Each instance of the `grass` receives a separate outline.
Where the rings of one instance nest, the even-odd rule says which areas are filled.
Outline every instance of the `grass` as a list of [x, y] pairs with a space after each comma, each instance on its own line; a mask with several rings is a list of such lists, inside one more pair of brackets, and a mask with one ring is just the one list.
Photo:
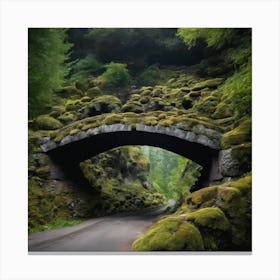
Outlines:
[[75, 219], [77, 220], [68, 220], [58, 219], [53, 222], [54, 223], [50, 223], [43, 225], [38, 225], [35, 227], [31, 229], [29, 229], [29, 233], [33, 233], [47, 230], [63, 228], [65, 227], [72, 226], [79, 224], [84, 220], [79, 219], [81, 220]]

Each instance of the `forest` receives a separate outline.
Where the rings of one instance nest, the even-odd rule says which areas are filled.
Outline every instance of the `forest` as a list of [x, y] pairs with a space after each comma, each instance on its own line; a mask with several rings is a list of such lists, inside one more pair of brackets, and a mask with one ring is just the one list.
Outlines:
[[137, 213], [165, 209], [141, 236], [136, 236], [127, 251], [251, 251], [251, 177], [252, 83], [252, 36], [250, 28], [29, 28], [28, 33], [28, 227], [29, 235], [70, 226], [82, 225], [86, 220], [123, 213]]

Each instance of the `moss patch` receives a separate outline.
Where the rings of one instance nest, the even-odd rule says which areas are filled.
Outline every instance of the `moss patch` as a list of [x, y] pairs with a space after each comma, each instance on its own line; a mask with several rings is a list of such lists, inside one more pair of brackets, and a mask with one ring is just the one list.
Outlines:
[[146, 234], [135, 241], [132, 246], [132, 251], [191, 251], [204, 250], [203, 240], [199, 231], [195, 226], [181, 219], [173, 217], [169, 217], [163, 219], [158, 222], [148, 230]]
[[230, 131], [225, 133], [222, 138], [222, 147], [225, 149], [231, 147], [231, 146], [240, 144], [251, 141], [251, 125], [252, 127], [251, 119], [249, 118], [245, 118], [247, 119], [242, 120], [240, 124], [236, 127]]
[[48, 115], [42, 115], [38, 117], [35, 120], [36, 127], [39, 129], [46, 130], [53, 130], [61, 128], [62, 126], [61, 122], [52, 117]]
[[203, 208], [191, 213], [189, 213], [185, 216], [187, 220], [192, 222], [199, 227], [207, 227], [215, 230], [218, 229], [224, 231], [228, 230], [230, 227], [230, 225], [227, 219], [224, 214], [219, 208], [215, 208], [211, 207], [212, 208]]
[[94, 98], [99, 96], [102, 95], [102, 92], [99, 87], [95, 87], [88, 89], [86, 93], [87, 96], [91, 98]]
[[197, 83], [192, 87], [192, 91], [198, 91], [204, 89], [204, 88], [215, 89], [224, 81], [224, 78], [214, 78], [216, 79], [211, 79], [207, 80]]

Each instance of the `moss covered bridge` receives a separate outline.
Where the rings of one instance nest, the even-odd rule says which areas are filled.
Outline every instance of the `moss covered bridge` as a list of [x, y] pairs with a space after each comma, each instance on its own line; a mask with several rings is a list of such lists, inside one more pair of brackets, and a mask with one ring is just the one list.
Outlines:
[[222, 167], [225, 160], [224, 157], [229, 155], [225, 151], [221, 150], [221, 131], [214, 124], [193, 118], [186, 114], [179, 114], [172, 112], [155, 111], [137, 114], [131, 112], [123, 113], [110, 113], [86, 118], [72, 123], [52, 132], [50, 137], [44, 137], [41, 141], [40, 146], [41, 150], [49, 155], [53, 163], [51, 175], [53, 179], [62, 176], [79, 176], [79, 163], [88, 158], [117, 147], [127, 145], [146, 145], [163, 148], [188, 158], [202, 166], [201, 176], [197, 183], [195, 188], [200, 188], [209, 185], [210, 182], [221, 179], [227, 174], [224, 166]]

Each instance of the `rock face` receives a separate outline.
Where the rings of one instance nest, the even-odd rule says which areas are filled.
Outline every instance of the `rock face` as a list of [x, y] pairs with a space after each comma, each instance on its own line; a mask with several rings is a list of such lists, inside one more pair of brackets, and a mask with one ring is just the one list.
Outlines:
[[248, 175], [238, 180], [229, 182], [222, 185], [212, 186], [196, 191], [187, 197], [185, 203], [176, 213], [169, 217], [160, 220], [141, 237], [133, 243], [132, 250], [137, 251], [155, 251], [160, 250], [164, 251], [168, 250], [183, 251], [187, 250], [194, 251], [199, 251], [203, 250], [212, 251], [219, 251], [223, 250], [236, 251], [251, 251], [251, 175]]
[[242, 174], [243, 173], [240, 174], [239, 165], [239, 163], [237, 159], [233, 158], [232, 153], [232, 149], [226, 149], [228, 150], [224, 150], [220, 151], [219, 158], [219, 168], [221, 172], [221, 174], [225, 177], [235, 177], [237, 176]]

